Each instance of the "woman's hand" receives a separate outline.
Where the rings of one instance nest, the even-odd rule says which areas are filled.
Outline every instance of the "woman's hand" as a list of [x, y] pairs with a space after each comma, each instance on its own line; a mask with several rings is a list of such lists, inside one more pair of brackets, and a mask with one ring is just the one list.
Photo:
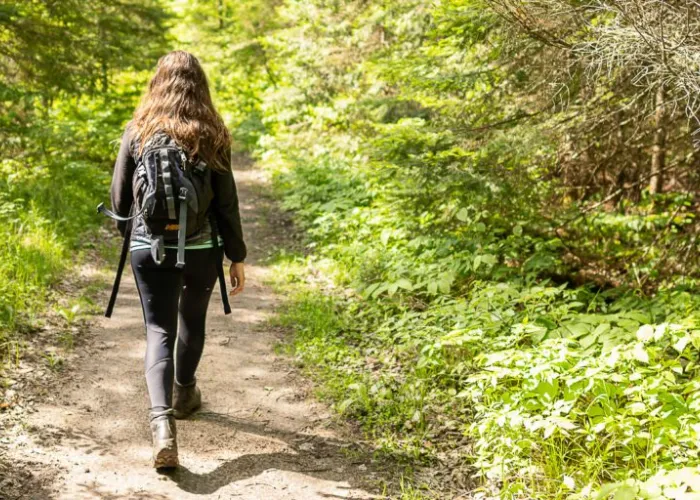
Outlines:
[[244, 290], [245, 283], [245, 279], [244, 262], [239, 262], [237, 263], [232, 263], [230, 267], [230, 272], [231, 284], [232, 288], [228, 294], [232, 297], [239, 294]]

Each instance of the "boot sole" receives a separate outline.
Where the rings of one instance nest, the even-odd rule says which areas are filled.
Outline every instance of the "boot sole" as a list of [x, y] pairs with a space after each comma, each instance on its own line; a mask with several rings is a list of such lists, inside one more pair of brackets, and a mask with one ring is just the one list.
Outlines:
[[190, 410], [186, 412], [183, 412], [176, 409], [173, 411], [174, 418], [180, 420], [185, 419], [194, 413], [201, 408], [201, 403], [196, 406]]
[[169, 449], [165, 448], [160, 450], [154, 458], [154, 468], [157, 469], [173, 468], [178, 467], [179, 463], [178, 454], [177, 450]]

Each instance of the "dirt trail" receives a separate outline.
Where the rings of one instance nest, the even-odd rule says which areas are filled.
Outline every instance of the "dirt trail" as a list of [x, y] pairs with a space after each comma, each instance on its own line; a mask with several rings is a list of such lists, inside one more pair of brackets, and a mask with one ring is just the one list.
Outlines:
[[361, 486], [372, 482], [371, 464], [331, 428], [327, 408], [307, 397], [286, 361], [274, 355], [275, 333], [264, 329], [264, 321], [272, 314], [277, 298], [262, 282], [270, 270], [258, 262], [275, 238], [265, 221], [265, 205], [256, 186], [263, 181], [260, 172], [250, 169], [235, 170], [250, 253], [247, 269], [247, 289], [232, 305], [233, 315], [224, 317], [218, 294], [212, 299], [208, 321], [208, 338], [198, 376], [204, 399], [203, 409], [192, 419], [178, 422], [181, 467], [173, 473], [159, 474], [149, 467], [150, 441], [147, 417], [148, 402], [143, 374], [144, 332], [138, 296], [128, 269], [113, 319], [97, 321], [83, 345], [77, 346], [67, 371], [59, 376], [58, 383], [27, 417], [28, 431], [9, 445], [9, 457], [18, 463], [31, 464], [35, 487], [24, 491], [20, 498], [94, 499], [139, 498], [148, 499], [228, 498], [261, 499], [372, 498]]

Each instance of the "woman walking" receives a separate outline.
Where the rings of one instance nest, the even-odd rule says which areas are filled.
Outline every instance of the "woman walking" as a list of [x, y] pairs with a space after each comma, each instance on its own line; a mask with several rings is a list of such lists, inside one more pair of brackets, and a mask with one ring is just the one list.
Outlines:
[[[161, 58], [145, 95], [124, 133], [112, 180], [111, 195], [113, 212], [119, 217], [118, 228], [130, 241], [131, 263], [143, 310], [147, 341], [145, 360], [145, 374], [150, 400], [150, 425], [152, 433], [154, 468], [176, 467], [178, 463], [175, 418], [185, 418], [201, 406], [201, 395], [195, 375], [204, 346], [207, 307], [220, 270], [224, 252], [232, 262], [230, 269], [232, 296], [242, 292], [245, 283], [244, 264], [246, 249], [242, 233], [236, 188], [231, 169], [231, 137], [213, 104], [205, 74], [198, 60], [188, 52], [176, 51]], [[158, 226], [155, 214], [162, 208], [167, 223]]]

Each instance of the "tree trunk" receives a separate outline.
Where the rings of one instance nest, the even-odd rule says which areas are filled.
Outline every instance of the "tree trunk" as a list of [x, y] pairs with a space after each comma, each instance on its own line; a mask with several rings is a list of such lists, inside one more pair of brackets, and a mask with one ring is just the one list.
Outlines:
[[108, 66], [105, 55], [104, 57], [103, 55], [101, 63], [101, 71], [102, 91], [105, 95], [109, 90], [109, 77]]
[[224, 0], [218, 0], [218, 13], [219, 25], [219, 29], [222, 30], [225, 28], [224, 11]]
[[104, 96], [109, 91], [109, 70], [107, 58], [107, 50], [105, 39], [105, 32], [103, 22], [101, 16], [98, 20], [98, 33], [100, 42], [102, 45], [98, 56], [100, 63], [100, 74], [101, 90]]
[[649, 185], [649, 191], [651, 195], [661, 193], [663, 189], [664, 179], [664, 172], [666, 160], [666, 141], [667, 137], [666, 128], [666, 112], [665, 108], [666, 92], [665, 86], [661, 84], [658, 89], [656, 95], [655, 132], [652, 153], [651, 175]]

